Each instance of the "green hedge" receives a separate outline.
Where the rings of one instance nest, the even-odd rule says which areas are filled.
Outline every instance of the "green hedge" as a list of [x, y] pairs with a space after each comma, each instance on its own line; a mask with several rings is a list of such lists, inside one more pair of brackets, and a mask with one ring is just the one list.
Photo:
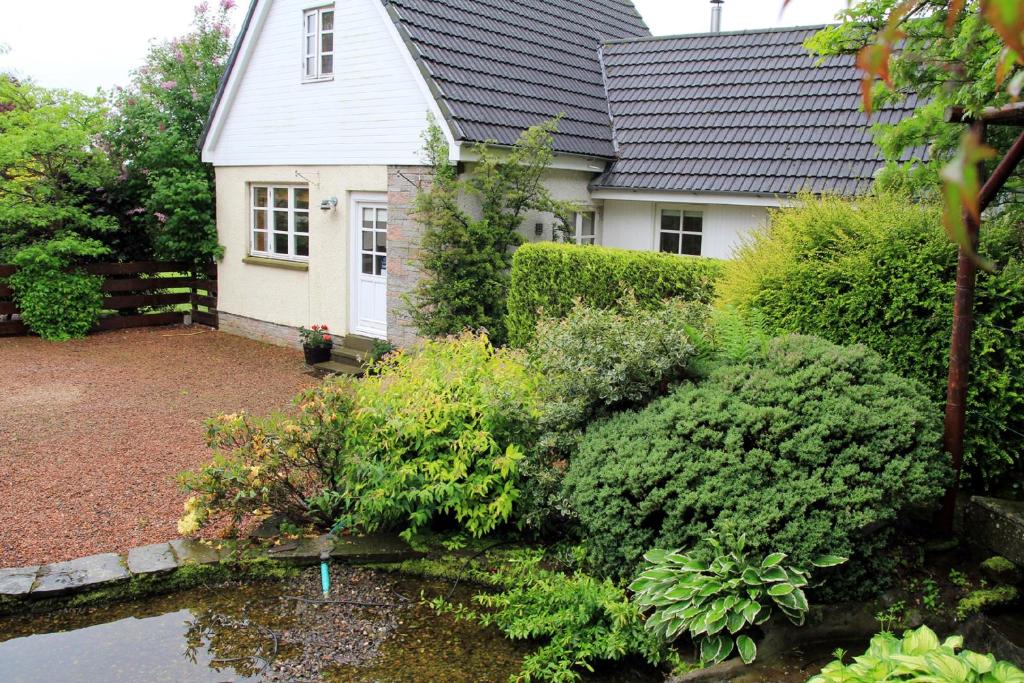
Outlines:
[[[820, 336], [840, 344], [865, 344], [885, 356], [896, 372], [925, 384], [939, 414], [945, 399], [957, 259], [956, 248], [943, 232], [940, 207], [897, 195], [865, 198], [852, 202], [834, 198], [808, 199], [799, 206], [774, 213], [769, 226], [753, 235], [727, 266], [720, 290], [724, 299], [745, 311], [754, 311], [772, 333], [793, 332]], [[1004, 220], [987, 220], [982, 230], [982, 251], [999, 266], [996, 273], [979, 273], [968, 409], [967, 458], [975, 485], [987, 484], [1001, 490], [1019, 482], [1024, 452], [1024, 360], [1024, 235], [1009, 215]]]
[[626, 291], [632, 291], [641, 304], [672, 298], [678, 298], [710, 304], [715, 298], [716, 283], [721, 273], [721, 263], [711, 259], [589, 246], [585, 247], [552, 243], [538, 243], [521, 246], [514, 255], [508, 304], [507, 324], [510, 344], [521, 347], [532, 339], [541, 314], [557, 318], [564, 317], [573, 307], [577, 299], [594, 308], [613, 308]]
[[581, 525], [591, 559], [598, 570], [619, 577], [630, 577], [648, 549], [701, 547], [710, 531], [745, 533], [752, 553], [785, 552], [792, 563], [807, 567], [813, 557], [829, 554], [851, 558], [830, 580], [830, 591], [872, 592], [884, 579], [895, 523], [907, 508], [937, 503], [951, 475], [941, 447], [941, 416], [919, 383], [899, 377], [878, 354], [863, 346], [841, 347], [815, 337], [791, 336], [773, 340], [765, 350], [744, 362], [721, 366], [700, 384], [683, 384], [673, 393], [636, 412], [624, 412], [590, 426], [564, 478], [566, 496]]

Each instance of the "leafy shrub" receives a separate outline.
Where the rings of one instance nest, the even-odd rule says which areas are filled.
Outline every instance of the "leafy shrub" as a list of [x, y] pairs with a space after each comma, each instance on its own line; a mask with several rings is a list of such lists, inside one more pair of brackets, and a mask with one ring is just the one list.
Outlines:
[[880, 553], [889, 541], [888, 527], [907, 507], [932, 504], [939, 498], [950, 475], [941, 447], [939, 413], [918, 384], [894, 375], [879, 355], [862, 346], [843, 348], [815, 338], [792, 336], [773, 340], [766, 351], [746, 362], [719, 367], [700, 385], [684, 385], [640, 411], [622, 413], [589, 429], [567, 471], [565, 492], [586, 533], [594, 562], [601, 571], [620, 576], [630, 574], [648, 547], [697, 547], [711, 530], [744, 532], [753, 552], [783, 551], [802, 567], [819, 555], [830, 554], [853, 558], [841, 573], [849, 582], [869, 591], [873, 584], [863, 570], [879, 571]]
[[485, 610], [476, 611], [461, 605], [454, 606], [439, 598], [431, 603], [438, 611], [455, 613], [456, 617], [499, 628], [509, 639], [543, 642], [536, 651], [524, 658], [521, 672], [512, 681], [564, 683], [580, 680], [579, 669], [592, 670], [593, 663], [600, 660], [617, 661], [632, 655], [639, 655], [653, 665], [677, 660], [656, 636], [645, 631], [638, 607], [630, 602], [624, 590], [609, 580], [600, 580], [583, 573], [567, 574], [542, 568], [543, 553], [528, 550], [500, 571], [495, 581], [506, 588], [500, 593], [480, 593], [472, 599]]
[[[565, 203], [554, 200], [543, 181], [544, 174], [553, 159], [553, 134], [557, 128], [557, 119], [536, 125], [523, 132], [514, 146], [499, 155], [483, 144], [474, 148], [477, 160], [463, 178], [449, 159], [449, 151], [440, 127], [432, 119], [424, 137], [428, 162], [434, 169], [433, 183], [417, 192], [416, 218], [424, 227], [420, 258], [423, 274], [412, 297], [411, 316], [421, 334], [430, 337], [459, 333], [466, 329], [486, 329], [496, 343], [503, 344], [506, 338], [505, 317], [512, 250], [524, 241], [518, 230], [528, 209], [563, 216], [570, 210]], [[465, 209], [467, 197], [477, 202], [480, 211], [472, 212]]]
[[527, 525], [536, 528], [545, 528], [554, 513], [565, 513], [566, 506], [559, 493], [565, 461], [569, 460], [587, 424], [618, 409], [643, 405], [656, 395], [664, 394], [670, 385], [684, 377], [696, 353], [694, 342], [707, 317], [707, 306], [672, 300], [654, 309], [641, 306], [633, 296], [627, 296], [616, 309], [598, 309], [581, 305], [574, 308], [562, 319], [541, 319], [536, 337], [527, 348], [530, 367], [544, 379], [539, 388], [541, 406], [540, 427], [542, 432], [537, 449], [538, 457], [528, 464], [524, 506]]
[[579, 302], [594, 308], [615, 308], [625, 292], [632, 292], [640, 304], [651, 305], [672, 297], [702, 303], [711, 303], [715, 297], [716, 282], [721, 272], [721, 264], [711, 259], [587, 246], [546, 243], [538, 243], [521, 246], [513, 256], [508, 305], [507, 326], [510, 344], [524, 347], [534, 336], [538, 320], [543, 317], [558, 318], [566, 316]]
[[15, 254], [12, 263], [18, 268], [8, 280], [23, 320], [30, 330], [47, 340], [61, 341], [85, 336], [95, 325], [102, 309], [103, 298], [101, 290], [102, 278], [87, 273], [75, 266], [78, 260], [99, 257], [109, 252], [98, 240], [80, 238], [73, 234], [24, 247]]
[[[755, 311], [774, 333], [791, 332], [821, 336], [839, 344], [863, 343], [885, 356], [896, 372], [923, 382], [935, 402], [945, 400], [957, 252], [943, 231], [940, 208], [893, 195], [846, 201], [835, 198], [804, 199], [801, 206], [774, 212], [769, 226], [755, 234], [728, 265], [721, 287], [723, 298], [745, 311]], [[1002, 476], [1009, 469], [1021, 466], [1024, 443], [1016, 434], [1024, 433], [1024, 320], [1024, 262], [1020, 227], [995, 219], [982, 230], [982, 252], [1000, 266], [999, 272], [979, 274], [972, 348], [972, 366], [968, 401], [967, 458], [977, 481], [1002, 482], [1015, 478]]]
[[[708, 553], [685, 553], [681, 551], [654, 550], [644, 555], [648, 566], [630, 585], [636, 604], [643, 610], [654, 609], [645, 626], [669, 642], [685, 633], [698, 645], [702, 662], [715, 665], [728, 658], [735, 649], [747, 665], [756, 659], [756, 642], [744, 631], [767, 622], [776, 607], [796, 626], [803, 625], [809, 606], [802, 587], [808, 586], [808, 573], [802, 569], [781, 564], [786, 557], [785, 553], [773, 553], [758, 561], [750, 559], [745, 551], [746, 539], [741, 537], [727, 540], [728, 548], [715, 538], [708, 538], [710, 562], [702, 556]], [[827, 556], [814, 559], [814, 566], [834, 566], [843, 562], [844, 558]]]
[[671, 299], [662, 306], [653, 308], [641, 306], [632, 295], [627, 295], [616, 309], [601, 309], [580, 305], [570, 310], [565, 318], [540, 320], [536, 337], [528, 348], [529, 364], [545, 380], [540, 388], [543, 407], [542, 426], [548, 433], [548, 446], [557, 448], [567, 441], [573, 442], [587, 424], [618, 409], [642, 405], [684, 377], [696, 351], [693, 339], [702, 328], [708, 315], [708, 307]]
[[1024, 672], [1007, 662], [997, 661], [993, 656], [962, 650], [963, 638], [959, 636], [951, 637], [941, 643], [935, 633], [925, 625], [914, 631], [907, 631], [902, 640], [888, 633], [877, 634], [872, 640], [866, 653], [858, 657], [849, 665], [842, 663], [843, 652], [839, 651], [839, 660], [827, 664], [821, 673], [810, 679], [809, 683], [892, 683], [918, 681], [928, 681], [934, 683], [1024, 683]]
[[485, 335], [464, 334], [458, 338], [426, 342], [413, 349], [391, 353], [376, 366], [377, 373], [360, 380], [331, 380], [301, 396], [299, 417], [264, 420], [227, 418], [214, 428], [212, 445], [218, 450], [212, 466], [184, 479], [185, 487], [199, 497], [189, 505], [195, 521], [202, 524], [213, 515], [227, 513], [238, 517], [270, 509], [296, 515], [298, 519], [324, 523], [336, 521], [368, 530], [399, 527], [407, 538], [436, 519], [455, 519], [467, 533], [479, 536], [510, 520], [520, 495], [520, 466], [536, 432], [536, 381], [516, 352], [493, 349]]

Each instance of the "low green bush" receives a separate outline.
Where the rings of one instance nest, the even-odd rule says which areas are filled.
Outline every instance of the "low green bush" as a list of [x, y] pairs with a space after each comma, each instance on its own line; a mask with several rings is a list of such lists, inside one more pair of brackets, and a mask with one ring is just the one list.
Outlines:
[[536, 450], [537, 456], [528, 466], [524, 510], [530, 527], [544, 528], [553, 513], [564, 513], [565, 505], [558, 495], [565, 462], [570, 460], [586, 425], [617, 410], [643, 405], [686, 376], [697, 352], [695, 340], [699, 339], [708, 315], [708, 307], [675, 299], [655, 308], [640, 305], [633, 296], [628, 296], [614, 309], [601, 309], [580, 305], [570, 310], [565, 318], [544, 318], [538, 323], [537, 335], [528, 346], [528, 364], [544, 380], [539, 387], [541, 409], [540, 420], [541, 436]]
[[702, 303], [710, 303], [715, 299], [716, 283], [721, 271], [721, 263], [711, 259], [615, 249], [593, 246], [582, 246], [552, 243], [537, 243], [521, 246], [513, 256], [506, 325], [510, 343], [515, 346], [525, 346], [534, 336], [537, 324], [542, 317], [563, 318], [580, 302], [593, 308], [615, 308], [625, 292], [631, 292], [642, 305], [657, 304], [666, 299], [677, 298]]
[[452, 613], [459, 618], [498, 628], [507, 637], [513, 640], [539, 643], [538, 649], [524, 658], [520, 673], [510, 680], [522, 682], [568, 683], [581, 679], [580, 669], [591, 670], [598, 661], [618, 661], [630, 656], [640, 656], [650, 664], [679, 663], [678, 656], [664, 645], [660, 638], [645, 630], [638, 607], [629, 600], [625, 590], [609, 580], [600, 580], [584, 573], [566, 573], [543, 568], [543, 552], [524, 551], [498, 571], [493, 583], [504, 587], [500, 592], [476, 594], [472, 600], [483, 609], [475, 610], [464, 605], [454, 605], [437, 598], [431, 603], [440, 613]]
[[62, 341], [85, 336], [98, 321], [102, 308], [102, 278], [85, 272], [77, 266], [82, 260], [96, 258], [109, 252], [98, 240], [80, 238], [75, 235], [67, 235], [49, 241], [33, 244], [18, 251], [11, 261], [18, 269], [7, 279], [24, 322], [32, 332], [47, 340]]
[[[756, 658], [757, 648], [749, 630], [770, 620], [776, 608], [798, 627], [804, 624], [809, 605], [803, 589], [809, 584], [809, 573], [801, 568], [782, 564], [787, 556], [783, 553], [773, 553], [754, 560], [746, 550], [746, 538], [742, 536], [720, 539], [713, 537], [708, 539], [706, 552], [654, 550], [644, 555], [647, 567], [630, 585], [634, 601], [643, 611], [651, 610], [645, 626], [669, 643], [685, 633], [699, 649], [702, 664], [716, 664], [728, 658], [735, 650], [744, 663], [750, 664]], [[836, 566], [846, 559], [825, 555], [811, 562], [816, 567]]]
[[[789, 332], [821, 336], [839, 344], [865, 344], [887, 358], [896, 372], [923, 382], [935, 402], [945, 401], [957, 253], [942, 228], [941, 208], [895, 195], [850, 200], [804, 198], [800, 205], [773, 213], [769, 226], [755, 233], [728, 264], [720, 289], [724, 300], [747, 312], [756, 312], [774, 334]], [[1009, 220], [985, 220], [980, 251], [999, 266], [996, 273], [981, 272], [978, 278], [968, 403], [967, 459], [974, 483], [1001, 486], [1021, 478], [1003, 476], [1024, 462], [1024, 361], [1024, 232]]]
[[813, 337], [790, 336], [773, 340], [766, 350], [746, 362], [721, 366], [699, 385], [685, 384], [642, 410], [621, 413], [588, 429], [565, 477], [565, 493], [582, 527], [596, 568], [614, 576], [630, 576], [648, 548], [698, 547], [711, 531], [746, 533], [752, 552], [783, 551], [796, 565], [807, 566], [816, 556], [828, 554], [852, 558], [829, 583], [869, 591], [878, 586], [891, 524], [909, 507], [936, 503], [949, 480], [949, 468], [941, 447], [940, 413], [917, 383], [894, 375], [880, 356], [863, 346], [843, 348]]
[[517, 352], [492, 348], [486, 336], [466, 333], [459, 337], [432, 341], [387, 355], [375, 367], [375, 374], [362, 379], [329, 381], [301, 395], [299, 416], [258, 420], [230, 415], [213, 425], [211, 444], [217, 451], [211, 465], [182, 479], [186, 489], [193, 493], [182, 527], [189, 532], [218, 514], [245, 515], [270, 511], [285, 512], [295, 521], [334, 522], [367, 530], [399, 527], [406, 538], [435, 521], [450, 520], [471, 535], [480, 536], [511, 520], [520, 497], [520, 469], [536, 435], [536, 379]]
[[1024, 683], [1024, 672], [1006, 661], [998, 661], [990, 654], [984, 655], [963, 649], [963, 638], [959, 636], [951, 637], [940, 643], [936, 634], [925, 625], [914, 631], [907, 631], [901, 639], [888, 633], [877, 634], [872, 640], [866, 653], [855, 658], [851, 664], [843, 663], [844, 652], [838, 651], [839, 659], [826, 665], [821, 673], [811, 678], [808, 683], [899, 683], [903, 682], [956, 683]]

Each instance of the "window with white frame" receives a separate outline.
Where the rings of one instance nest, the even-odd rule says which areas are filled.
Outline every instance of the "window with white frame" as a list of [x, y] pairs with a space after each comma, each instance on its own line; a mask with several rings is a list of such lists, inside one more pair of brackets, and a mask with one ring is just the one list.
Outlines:
[[703, 224], [703, 216], [701, 212], [686, 210], [679, 208], [660, 208], [658, 218], [659, 251], [672, 254], [700, 256], [702, 248]]
[[304, 11], [303, 74], [304, 80], [309, 81], [332, 79], [334, 72], [334, 22], [335, 16], [334, 5]]
[[304, 186], [286, 186], [252, 185], [251, 190], [251, 211], [252, 221], [250, 255], [295, 260], [307, 260], [309, 255], [309, 189]]
[[597, 244], [597, 213], [594, 211], [583, 211], [573, 213], [570, 225], [568, 226], [571, 232], [568, 236], [570, 241], [576, 244], [583, 245], [592, 245]]

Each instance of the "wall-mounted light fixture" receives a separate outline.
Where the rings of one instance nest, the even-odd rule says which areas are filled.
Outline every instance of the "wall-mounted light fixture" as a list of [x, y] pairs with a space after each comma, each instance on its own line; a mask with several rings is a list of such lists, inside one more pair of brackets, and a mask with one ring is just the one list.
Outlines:
[[542, 223], [536, 223], [535, 226], [535, 236], [539, 237], [543, 235], [544, 229], [544, 224]]
[[329, 211], [333, 210], [337, 207], [338, 203], [337, 197], [332, 197], [325, 199], [321, 202], [320, 209], [323, 211]]

